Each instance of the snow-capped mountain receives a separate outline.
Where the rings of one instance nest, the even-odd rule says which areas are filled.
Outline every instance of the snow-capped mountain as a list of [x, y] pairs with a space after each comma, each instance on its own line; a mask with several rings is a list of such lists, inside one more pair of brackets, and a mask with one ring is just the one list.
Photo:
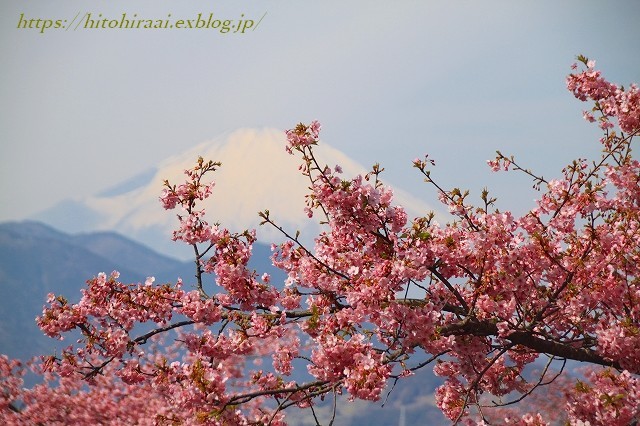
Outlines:
[[[209, 223], [217, 222], [234, 231], [257, 227], [259, 240], [265, 243], [281, 241], [283, 237], [272, 227], [259, 225], [258, 212], [269, 208], [270, 215], [279, 225], [293, 233], [299, 229], [305, 242], [311, 241], [319, 228], [314, 220], [309, 220], [304, 212], [304, 196], [308, 191], [308, 180], [298, 172], [300, 159], [285, 152], [286, 140], [283, 131], [272, 129], [240, 129], [194, 147], [162, 162], [152, 169], [97, 195], [76, 199], [66, 200], [33, 218], [70, 233], [110, 230], [118, 232], [143, 243], [162, 253], [183, 258], [189, 258], [188, 248], [170, 241], [171, 232], [177, 224], [174, 211], [165, 211], [158, 200], [165, 178], [175, 185], [185, 181], [183, 170], [194, 166], [198, 157], [222, 162], [222, 167], [211, 176], [216, 182], [212, 195], [205, 204]], [[323, 142], [315, 149], [319, 162], [332, 167], [339, 164], [346, 179], [364, 173], [368, 170], [352, 160], [338, 150]], [[424, 215], [433, 208], [396, 187], [395, 202], [405, 207], [411, 216]]]

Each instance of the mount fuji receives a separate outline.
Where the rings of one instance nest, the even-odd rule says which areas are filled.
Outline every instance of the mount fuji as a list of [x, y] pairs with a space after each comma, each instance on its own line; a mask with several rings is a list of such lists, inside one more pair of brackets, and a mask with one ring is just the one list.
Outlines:
[[[286, 138], [281, 130], [267, 128], [263, 129], [242, 129], [227, 133], [160, 162], [157, 166], [94, 196], [65, 200], [31, 218], [68, 233], [115, 231], [144, 244], [163, 254], [186, 260], [191, 254], [189, 247], [170, 241], [171, 232], [177, 224], [175, 212], [163, 210], [159, 198], [165, 178], [175, 185], [185, 181], [183, 171], [194, 166], [198, 157], [222, 162], [222, 167], [210, 176], [216, 182], [212, 196], [204, 203], [209, 223], [219, 223], [233, 231], [256, 228], [260, 242], [267, 243], [282, 241], [282, 235], [273, 227], [259, 225], [258, 212], [268, 209], [272, 219], [289, 232], [301, 231], [301, 240], [310, 243], [319, 230], [319, 225], [304, 214], [304, 196], [308, 191], [308, 180], [298, 172], [300, 159], [285, 152]], [[345, 179], [368, 172], [366, 168], [322, 141], [314, 150], [320, 163], [332, 167], [341, 165]], [[394, 188], [394, 202], [405, 207], [410, 217], [424, 215], [433, 209], [425, 203], [404, 191]]]

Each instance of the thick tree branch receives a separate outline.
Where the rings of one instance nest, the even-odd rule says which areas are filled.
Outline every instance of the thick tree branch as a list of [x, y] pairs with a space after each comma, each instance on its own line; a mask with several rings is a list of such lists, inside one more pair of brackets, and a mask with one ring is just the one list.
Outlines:
[[[609, 360], [586, 348], [577, 348], [568, 344], [546, 340], [535, 336], [532, 332], [514, 331], [505, 338], [511, 342], [528, 348], [536, 352], [543, 353], [557, 357], [612, 367], [622, 371], [620, 364], [616, 361]], [[468, 318], [463, 321], [458, 322], [445, 326], [440, 330], [441, 334], [446, 336], [453, 335], [498, 336], [498, 329], [496, 325], [490, 321], [482, 321], [472, 318]]]

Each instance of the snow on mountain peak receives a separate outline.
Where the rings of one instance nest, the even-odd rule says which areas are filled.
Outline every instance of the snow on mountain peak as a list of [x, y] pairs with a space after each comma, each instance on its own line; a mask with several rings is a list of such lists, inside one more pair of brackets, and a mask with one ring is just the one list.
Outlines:
[[[222, 162], [222, 167], [208, 177], [216, 182], [212, 195], [205, 203], [208, 223], [219, 223], [233, 231], [257, 228], [259, 240], [265, 243], [282, 240], [282, 235], [270, 225], [259, 226], [258, 212], [268, 209], [271, 217], [281, 226], [292, 233], [299, 229], [305, 241], [309, 242], [320, 227], [304, 213], [304, 197], [308, 190], [309, 181], [297, 171], [301, 160], [285, 152], [286, 139], [283, 131], [272, 129], [240, 129], [199, 145], [161, 162], [152, 177], [145, 179], [148, 183], [126, 190], [108, 191], [72, 202], [76, 209], [79, 203], [83, 208], [83, 217], [92, 212], [92, 220], [81, 229], [70, 229], [68, 220], [64, 230], [72, 232], [103, 230], [114, 230], [146, 244], [163, 253], [186, 258], [189, 253], [176, 248], [177, 244], [170, 241], [171, 230], [176, 227], [175, 212], [162, 210], [159, 198], [165, 178], [172, 184], [182, 184], [185, 179], [184, 170], [194, 166], [199, 155], [205, 159]], [[333, 167], [338, 164], [342, 167], [345, 178], [366, 173], [366, 169], [323, 141], [315, 150], [319, 163]], [[432, 208], [401, 190], [395, 189], [395, 202], [406, 207], [410, 215], [423, 215]], [[55, 227], [55, 215], [41, 214], [40, 217]]]

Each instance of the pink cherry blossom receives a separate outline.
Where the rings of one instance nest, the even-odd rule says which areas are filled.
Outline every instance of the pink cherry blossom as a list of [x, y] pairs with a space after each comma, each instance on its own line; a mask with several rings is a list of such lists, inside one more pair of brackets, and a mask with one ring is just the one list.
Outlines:
[[[575, 160], [555, 176], [546, 179], [500, 151], [488, 164], [494, 170], [525, 173], [541, 193], [529, 211], [519, 217], [503, 208], [484, 190], [477, 206], [468, 190], [448, 189], [435, 180], [435, 162], [427, 156], [412, 163], [452, 216], [443, 226], [435, 222], [433, 213], [412, 219], [394, 200], [393, 192], [382, 180], [383, 168], [377, 164], [364, 176], [345, 176], [341, 167], [321, 164], [313, 153], [320, 136], [320, 123], [300, 124], [286, 132], [286, 150], [301, 157], [300, 173], [309, 180], [309, 192], [300, 208], [324, 225], [311, 246], [303, 244], [297, 233], [280, 227], [268, 210], [260, 213], [263, 226], [275, 226], [287, 241], [272, 245], [272, 264], [287, 275], [284, 283], [249, 267], [256, 236], [255, 230], [230, 230], [208, 218], [201, 202], [213, 194], [214, 182], [208, 178], [222, 164], [200, 158], [181, 184], [165, 182], [160, 201], [165, 209], [178, 210], [174, 240], [190, 245], [194, 253], [194, 282], [157, 283], [151, 276], [143, 283], [122, 283], [117, 272], [99, 274], [88, 280], [78, 304], [50, 293], [37, 323], [46, 335], [60, 339], [73, 330], [81, 337], [59, 353], [26, 364], [0, 356], [0, 419], [3, 424], [209, 424], [213, 425], [286, 424], [286, 409], [292, 406], [312, 410], [321, 399], [346, 393], [349, 400], [379, 401], [391, 381], [402, 380], [422, 368], [431, 368], [444, 381], [435, 394], [436, 404], [453, 423], [543, 425], [563, 420], [570, 424], [627, 425], [640, 420], [640, 162], [633, 157], [633, 143], [640, 128], [640, 97], [636, 84], [623, 88], [607, 81], [591, 59], [577, 58], [587, 69], [568, 75], [567, 86], [577, 99], [594, 103], [583, 116], [603, 129], [601, 157]], [[592, 367], [582, 376], [574, 376], [564, 369], [553, 373], [551, 360], [582, 362]], [[22, 387], [26, 368], [32, 368], [44, 381], [29, 390]]]

